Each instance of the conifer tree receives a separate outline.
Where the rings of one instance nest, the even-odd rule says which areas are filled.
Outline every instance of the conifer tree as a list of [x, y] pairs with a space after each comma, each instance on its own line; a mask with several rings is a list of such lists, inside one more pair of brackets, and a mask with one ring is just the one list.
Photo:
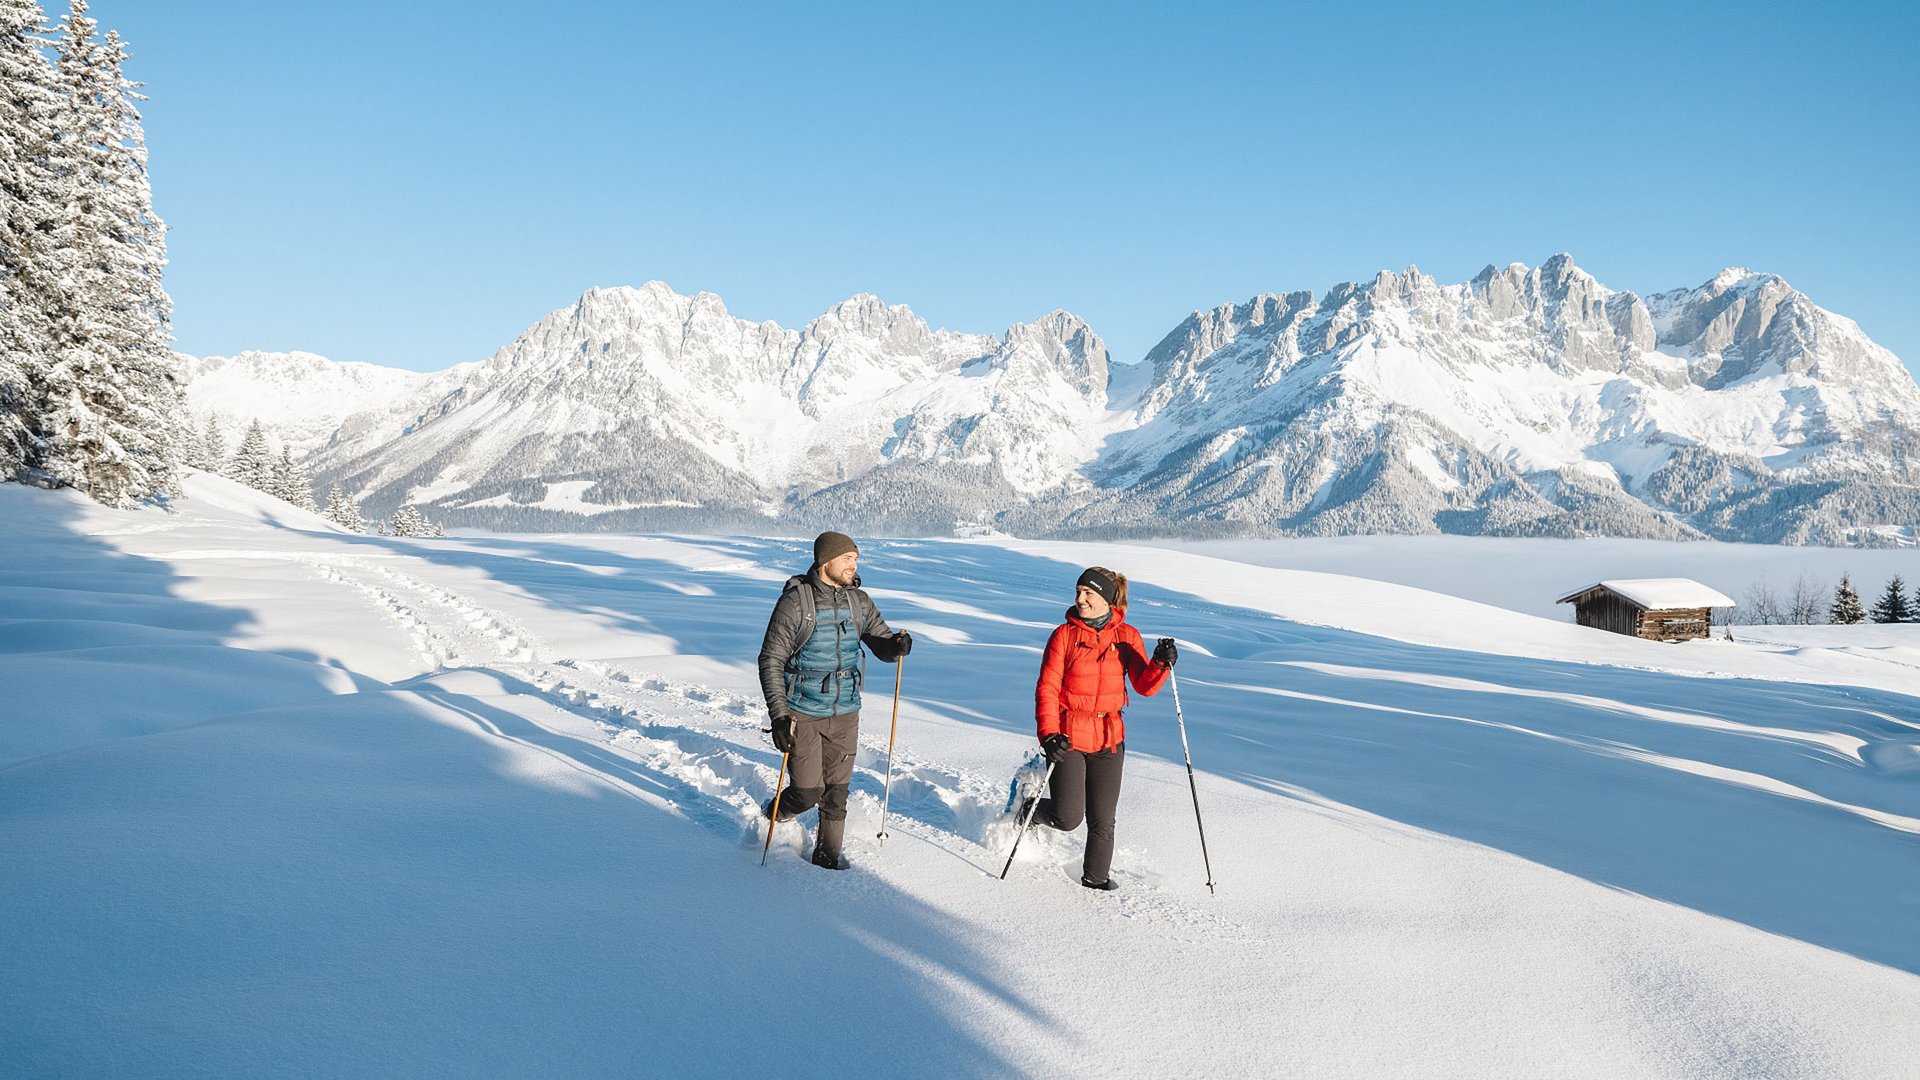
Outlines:
[[1865, 620], [1866, 614], [1859, 595], [1851, 583], [1848, 575], [1844, 573], [1836, 589], [1834, 601], [1829, 609], [1829, 622], [1835, 624], [1858, 624]]
[[345, 494], [336, 483], [330, 489], [324, 515], [337, 524], [356, 533], [366, 533], [366, 524], [357, 506]]
[[49, 312], [62, 304], [69, 290], [50, 265], [61, 211], [53, 165], [60, 101], [54, 70], [41, 50], [42, 11], [34, 0], [0, 0], [0, 481], [37, 471], [42, 452], [39, 385], [50, 346]]
[[429, 535], [428, 527], [423, 517], [416, 507], [410, 504], [403, 504], [394, 513], [390, 523], [390, 534], [397, 537], [417, 537]]
[[269, 492], [279, 498], [303, 509], [315, 512], [319, 509], [313, 497], [311, 481], [305, 469], [291, 458], [290, 450], [283, 446], [279, 457], [273, 466]]
[[1871, 616], [1874, 622], [1884, 624], [1909, 622], [1914, 621], [1914, 614], [1908, 603], [1903, 579], [1896, 574], [1887, 585], [1883, 593], [1872, 609]]
[[207, 471], [223, 476], [230, 475], [230, 464], [227, 455], [224, 437], [216, 419], [209, 417], [202, 436], [204, 467]]
[[172, 443], [183, 403], [167, 343], [166, 311], [157, 273], [165, 258], [151, 249], [156, 238], [132, 88], [120, 72], [126, 52], [116, 36], [102, 44], [84, 0], [75, 0], [59, 25], [55, 68], [61, 103], [55, 169], [63, 212], [50, 265], [71, 287], [70, 303], [50, 308], [50, 349], [40, 408], [46, 446], [42, 467], [52, 483], [80, 488], [112, 506], [167, 492], [174, 484], [177, 449]]
[[259, 421], [255, 419], [248, 428], [234, 457], [229, 475], [238, 482], [258, 490], [270, 491], [273, 475], [273, 461], [264, 430]]

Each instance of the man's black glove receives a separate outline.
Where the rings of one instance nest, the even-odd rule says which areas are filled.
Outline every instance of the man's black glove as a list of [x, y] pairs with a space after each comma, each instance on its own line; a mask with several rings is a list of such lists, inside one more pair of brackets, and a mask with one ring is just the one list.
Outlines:
[[911, 651], [913, 642], [909, 632], [903, 630], [895, 633], [893, 639], [895, 650], [895, 658], [903, 657]]
[[794, 743], [792, 732], [792, 721], [790, 716], [778, 716], [771, 719], [771, 738], [776, 748], [784, 754], [791, 753]]
[[1177, 661], [1177, 650], [1174, 638], [1159, 638], [1152, 659], [1155, 663], [1169, 669], [1173, 668]]
[[1053, 733], [1041, 740], [1042, 749], [1048, 761], [1056, 763], [1064, 757], [1071, 749], [1071, 743], [1069, 737], [1063, 733]]

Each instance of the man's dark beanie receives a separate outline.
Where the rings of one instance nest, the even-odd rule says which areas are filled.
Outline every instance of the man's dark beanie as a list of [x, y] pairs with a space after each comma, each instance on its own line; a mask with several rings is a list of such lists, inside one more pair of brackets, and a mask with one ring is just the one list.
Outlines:
[[813, 551], [815, 565], [824, 565], [839, 556], [849, 552], [857, 552], [858, 548], [853, 539], [845, 534], [833, 531], [828, 531], [820, 534], [814, 542]]
[[1111, 607], [1117, 603], [1118, 581], [1094, 568], [1087, 568], [1076, 582], [1076, 588], [1083, 586], [1087, 587], [1099, 594]]

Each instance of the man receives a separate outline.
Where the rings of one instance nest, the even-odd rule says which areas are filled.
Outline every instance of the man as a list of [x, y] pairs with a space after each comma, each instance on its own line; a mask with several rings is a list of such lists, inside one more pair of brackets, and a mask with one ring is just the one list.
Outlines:
[[[863, 644], [882, 662], [894, 663], [912, 649], [910, 634], [891, 630], [859, 583], [857, 544], [845, 534], [829, 531], [815, 538], [813, 564], [807, 573], [790, 578], [773, 610], [758, 661], [760, 680], [771, 720], [773, 744], [788, 757], [789, 786], [779, 796], [779, 818], [786, 819], [819, 805], [817, 838], [811, 861], [818, 866], [839, 870], [849, 785], [856, 751], [864, 667]], [[763, 809], [771, 817], [774, 800]]]

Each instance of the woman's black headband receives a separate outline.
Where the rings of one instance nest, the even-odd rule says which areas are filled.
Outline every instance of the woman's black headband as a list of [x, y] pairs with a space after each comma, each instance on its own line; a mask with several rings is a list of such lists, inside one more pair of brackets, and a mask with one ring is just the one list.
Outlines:
[[1083, 586], [1089, 588], [1097, 593], [1111, 606], [1117, 604], [1118, 584], [1116, 580], [1095, 568], [1088, 568], [1080, 576], [1076, 584], [1076, 588]]

